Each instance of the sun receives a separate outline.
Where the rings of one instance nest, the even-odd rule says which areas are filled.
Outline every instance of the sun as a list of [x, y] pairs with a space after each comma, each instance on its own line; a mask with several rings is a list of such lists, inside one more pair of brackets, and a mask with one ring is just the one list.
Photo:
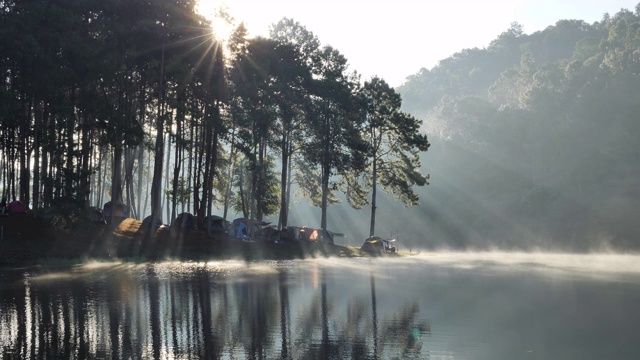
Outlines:
[[229, 7], [226, 2], [221, 2], [218, 0], [198, 0], [196, 9], [199, 14], [211, 21], [212, 32], [217, 41], [225, 42], [229, 39], [235, 27], [235, 20], [231, 15], [229, 11]]

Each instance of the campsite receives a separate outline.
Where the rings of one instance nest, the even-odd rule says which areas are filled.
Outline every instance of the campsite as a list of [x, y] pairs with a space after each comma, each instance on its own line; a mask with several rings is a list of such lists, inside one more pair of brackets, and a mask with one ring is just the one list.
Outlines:
[[242, 218], [229, 221], [214, 215], [208, 217], [204, 227], [198, 228], [194, 216], [188, 213], [179, 214], [170, 224], [152, 223], [149, 216], [142, 221], [123, 216], [106, 217], [101, 209], [93, 208], [86, 213], [60, 215], [25, 213], [0, 216], [0, 266], [49, 263], [76, 263], [91, 260], [155, 261], [171, 259], [184, 260], [236, 259], [261, 260], [301, 259], [311, 257], [353, 257], [395, 255], [387, 252], [369, 251], [365, 248], [337, 245], [333, 239], [342, 235], [309, 227], [292, 226], [279, 230], [268, 223], [252, 221]]

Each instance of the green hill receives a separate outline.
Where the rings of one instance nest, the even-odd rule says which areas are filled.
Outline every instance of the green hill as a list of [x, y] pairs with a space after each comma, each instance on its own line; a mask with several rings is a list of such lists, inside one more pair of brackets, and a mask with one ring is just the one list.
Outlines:
[[640, 249], [638, 211], [640, 207], [640, 140], [640, 13], [623, 10], [613, 16], [605, 15], [602, 21], [590, 24], [577, 20], [562, 20], [542, 31], [527, 35], [517, 23], [500, 35], [485, 49], [466, 49], [443, 60], [434, 69], [422, 69], [397, 90], [402, 94], [404, 110], [425, 119], [424, 127], [433, 146], [422, 160], [432, 177], [431, 185], [422, 191], [419, 217], [423, 223], [419, 230], [430, 235], [424, 239], [428, 246], [447, 246], [459, 248], [536, 248], [571, 251]]

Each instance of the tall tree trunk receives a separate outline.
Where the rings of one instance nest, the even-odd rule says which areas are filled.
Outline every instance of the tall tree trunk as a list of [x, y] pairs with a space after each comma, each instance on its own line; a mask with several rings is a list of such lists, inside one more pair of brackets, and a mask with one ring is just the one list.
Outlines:
[[[258, 171], [256, 164], [258, 147], [255, 143], [253, 150], [253, 155], [251, 161], [253, 168], [251, 180], [250, 196], [249, 201], [249, 218], [251, 221], [255, 219], [256, 209], [255, 203], [257, 187]], [[249, 226], [249, 233], [251, 236], [253, 226]]]
[[226, 221], [228, 215], [228, 211], [232, 185], [233, 185], [233, 177], [235, 161], [235, 133], [236, 135], [235, 128], [232, 133], [231, 142], [231, 146], [229, 160], [229, 170], [227, 176], [227, 180], [224, 199], [224, 204], [223, 217]]
[[180, 172], [182, 168], [183, 134], [182, 128], [185, 117], [186, 105], [185, 103], [186, 99], [186, 91], [183, 86], [179, 86], [177, 97], [176, 131], [175, 138], [176, 144], [174, 154], [173, 180], [172, 187], [172, 196], [171, 219], [176, 218], [176, 209], [179, 198], [178, 194], [180, 182]]
[[242, 211], [244, 219], [249, 217], [249, 211], [247, 205], [246, 196], [244, 188], [244, 176], [246, 169], [243, 159], [238, 169], [239, 174], [239, 193], [241, 204]]
[[159, 115], [157, 122], [156, 129], [157, 133], [155, 143], [154, 168], [153, 177], [151, 187], [151, 210], [152, 220], [151, 225], [163, 219], [161, 213], [162, 209], [161, 205], [163, 168], [164, 152], [164, 141], [163, 130], [164, 126], [163, 121], [163, 117]]
[[202, 177], [204, 173], [203, 166], [203, 160], [205, 151], [206, 137], [206, 126], [195, 127], [196, 132], [195, 136], [198, 150], [195, 156], [195, 161], [193, 183], [193, 196], [194, 200], [193, 209], [193, 213], [197, 214], [200, 207], [200, 192], [202, 184]]
[[203, 159], [201, 159], [201, 179], [202, 179], [200, 196], [198, 204], [196, 211], [196, 217], [198, 222], [203, 221], [199, 219], [203, 217], [206, 209], [206, 205], [208, 194], [209, 179], [208, 177], [209, 173], [208, 169], [209, 169], [210, 158], [209, 154], [210, 150], [210, 144], [212, 140], [212, 130], [209, 125], [205, 125], [204, 134], [204, 140], [203, 149], [205, 150], [203, 155]]
[[[96, 206], [100, 207], [97, 201], [97, 191], [96, 193], [97, 185], [97, 178], [96, 174], [92, 171], [90, 178], [90, 205]], [[95, 169], [96, 160], [97, 152], [97, 147], [92, 147], [90, 159], [90, 168]]]
[[[150, 186], [152, 181], [148, 181], [149, 177], [147, 176], [145, 183], [145, 198], [143, 207], [143, 211], [145, 215], [150, 201], [150, 194], [151, 196]], [[146, 158], [146, 167], [147, 169], [151, 169], [151, 163], [152, 157], [150, 153]]]
[[133, 218], [138, 218], [135, 209], [135, 198], [133, 185], [133, 176], [134, 164], [135, 160], [134, 153], [135, 150], [131, 148], [127, 148], [125, 151], [125, 176], [126, 200], [127, 208], [132, 212], [128, 215]]
[[111, 213], [111, 220], [112, 224], [115, 217], [116, 207], [123, 201], [122, 192], [122, 166], [123, 146], [119, 136], [117, 136], [117, 140], [114, 145], [113, 153], [112, 170], [111, 205], [112, 210]]
[[[72, 110], [64, 117], [66, 133], [66, 149], [67, 153], [66, 154], [65, 179], [63, 179], [65, 188], [64, 191], [66, 197], [75, 197], [73, 193], [74, 186], [77, 179], [78, 174], [74, 174], [74, 156], [76, 148], [75, 141], [75, 126], [77, 122], [75, 111]], [[76, 102], [76, 93], [75, 89], [69, 89], [69, 99], [71, 108], [75, 110]]]
[[[165, 169], [165, 173], [164, 182], [165, 180], [164, 188], [169, 190], [169, 183], [170, 179], [169, 172], [169, 167], [171, 156], [171, 133], [170, 135], [171, 130], [168, 131], [167, 137], [165, 142], [167, 151], [166, 162], [167, 166]], [[174, 219], [171, 216], [171, 207], [169, 204], [170, 200], [165, 192], [162, 192], [163, 200], [163, 204], [167, 203], [165, 209], [166, 213], [169, 223]]]
[[7, 168], [8, 187], [9, 201], [16, 196], [15, 173], [15, 166], [17, 154], [16, 155], [17, 129], [13, 129], [13, 134], [9, 135], [8, 148], [8, 161]]
[[45, 106], [44, 102], [38, 102], [36, 107], [34, 129], [34, 137], [33, 141], [34, 153], [34, 162], [32, 191], [33, 195], [33, 208], [37, 210], [40, 206], [40, 194], [39, 190], [40, 186], [40, 163], [41, 145], [42, 123], [44, 122], [45, 110]]
[[[42, 181], [45, 184], [50, 183], [50, 177], [48, 176], [50, 149], [51, 148], [46, 145], [50, 144], [43, 133], [43, 139], [45, 143], [42, 149], [40, 173], [44, 175]], [[46, 186], [43, 188], [42, 205], [43, 207], [47, 207], [49, 205], [51, 198], [50, 196], [51, 194], [50, 190], [51, 186]], [[49, 111], [47, 105], [46, 110], [43, 114], [42, 124], [42, 128], [49, 129], [50, 124], [51, 120], [51, 115]]]
[[20, 143], [19, 156], [19, 166], [20, 170], [19, 187], [19, 194], [20, 200], [24, 202], [28, 206], [30, 202], [29, 197], [30, 172], [29, 169], [29, 154], [30, 150], [28, 142], [29, 133], [28, 130], [30, 126], [32, 117], [31, 109], [32, 109], [33, 100], [30, 100], [24, 104], [28, 107], [25, 112], [25, 121], [23, 121], [20, 127], [20, 135], [19, 139]]
[[321, 223], [320, 228], [326, 231], [327, 229], [327, 213], [328, 201], [329, 183], [330, 165], [326, 162], [322, 166], [321, 183], [322, 188], [321, 211]]
[[[146, 214], [145, 213], [146, 204], [142, 206], [143, 201], [142, 197], [143, 189], [143, 178], [145, 166], [143, 166], [145, 159], [145, 147], [141, 144], [136, 147], [137, 161], [138, 166], [137, 171], [137, 190], [136, 194], [137, 198], [136, 204], [137, 204], [136, 214], [138, 214], [140, 220], [144, 219]], [[143, 71], [140, 80], [140, 88], [138, 94], [139, 95], [138, 102], [138, 115], [139, 122], [142, 126], [143, 130], [146, 123], [146, 77]]]
[[[164, 92], [164, 53], [165, 47], [163, 43], [160, 70], [160, 79], [159, 90], [158, 109], [156, 127], [155, 154], [154, 159], [154, 169], [151, 190], [151, 214], [152, 218], [150, 224], [154, 224], [161, 220], [161, 193], [163, 166], [164, 150], [164, 143], [163, 139], [164, 125], [163, 102]], [[152, 232], [147, 230], [147, 237], [151, 238]]]
[[142, 190], [144, 163], [144, 147], [140, 145], [136, 146], [137, 162], [138, 166], [137, 171], [137, 187], [136, 198], [137, 196], [136, 203], [137, 204], [136, 213], [141, 221], [145, 216], [144, 212], [143, 214], [144, 209], [142, 206]]
[[324, 145], [321, 168], [321, 189], [322, 193], [321, 204], [321, 227], [325, 232], [327, 229], [327, 217], [329, 190], [329, 183], [331, 168], [331, 135], [332, 137], [331, 128], [331, 119], [329, 115], [324, 115]]
[[264, 201], [266, 189], [266, 181], [264, 160], [266, 149], [266, 145], [264, 139], [260, 144], [258, 152], [258, 165], [256, 171], [255, 171], [257, 175], [256, 180], [256, 212], [255, 217], [257, 221], [262, 221], [264, 212]]
[[202, 189], [202, 197], [198, 211], [197, 218], [198, 226], [203, 226], [205, 219], [207, 210], [211, 201], [213, 175], [213, 171], [216, 165], [217, 157], [217, 149], [218, 133], [214, 126], [214, 122], [218, 121], [219, 113], [218, 103], [216, 103], [213, 108], [209, 107], [207, 117], [205, 133], [205, 147], [206, 151], [205, 156], [205, 162]]
[[280, 206], [280, 214], [278, 224], [278, 228], [279, 230], [287, 226], [287, 215], [288, 211], [287, 198], [288, 167], [289, 163], [289, 142], [286, 130], [284, 131], [282, 141], [282, 147], [281, 151], [282, 155], [281, 159], [282, 161], [282, 169], [280, 183], [281, 183]]
[[105, 155], [104, 146], [101, 146], [98, 153], [98, 159], [99, 161], [97, 177], [98, 181], [97, 190], [97, 205], [102, 208], [104, 204], [104, 196], [103, 198], [106, 177], [105, 160], [104, 162]]
[[54, 144], [53, 153], [52, 166], [54, 166], [55, 172], [55, 178], [53, 188], [54, 189], [53, 198], [58, 198], [62, 196], [62, 192], [64, 189], [64, 179], [63, 174], [65, 173], [64, 168], [64, 160], [63, 155], [60, 151], [60, 149], [65, 149], [64, 136], [64, 124], [60, 114], [56, 114], [55, 129], [56, 127], [56, 136]]
[[376, 156], [373, 157], [372, 172], [372, 195], [371, 208], [370, 231], [370, 237], [375, 235], [375, 221], [376, 213], [377, 205], [376, 207], [377, 185], [377, 179], [378, 175], [377, 170], [377, 160]]
[[[194, 157], [195, 153], [194, 150], [194, 146], [189, 146], [188, 151], [187, 179], [186, 184], [191, 186], [194, 174], [193, 170], [194, 166]], [[195, 140], [196, 136], [195, 137], [197, 127], [196, 126], [195, 121], [191, 121], [190, 133], [189, 135], [190, 139], [189, 144], [193, 145]], [[191, 210], [191, 201], [192, 197], [188, 195], [187, 200], [187, 204], [186, 208]]]
[[286, 208], [287, 206], [286, 223], [288, 224], [288, 217], [289, 213], [288, 211], [290, 208], [291, 194], [292, 182], [293, 184], [292, 177], [292, 157], [293, 159], [292, 152], [290, 147], [290, 151], [288, 159], [288, 177], [286, 187], [287, 187], [286, 192]]
[[86, 208], [90, 205], [89, 195], [91, 190], [90, 187], [90, 156], [92, 147], [91, 144], [91, 126], [89, 118], [89, 114], [85, 112], [83, 115], [82, 134], [82, 146], [81, 173], [79, 195], [84, 201]]
[[217, 151], [218, 137], [219, 135], [217, 130], [215, 130], [213, 139], [212, 148], [212, 157], [209, 168], [210, 178], [210, 182], [208, 196], [206, 215], [207, 217], [212, 215], [213, 202], [214, 196], [214, 181], [216, 173], [217, 159], [218, 156]]
[[172, 188], [171, 195], [172, 193], [171, 212], [171, 219], [174, 219], [176, 216], [177, 204], [180, 199], [179, 195], [180, 175], [181, 166], [182, 166], [181, 150], [178, 139], [176, 141], [176, 146], [174, 152], [174, 164], [173, 169]]

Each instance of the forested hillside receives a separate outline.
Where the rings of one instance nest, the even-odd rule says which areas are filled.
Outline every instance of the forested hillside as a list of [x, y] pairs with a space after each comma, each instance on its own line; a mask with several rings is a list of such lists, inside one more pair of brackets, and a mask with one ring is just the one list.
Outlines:
[[485, 248], [489, 247], [568, 250], [639, 249], [640, 168], [640, 4], [634, 11], [622, 10], [613, 16], [605, 15], [601, 21], [591, 24], [578, 20], [562, 20], [544, 30], [527, 35], [519, 24], [515, 23], [483, 49], [465, 49], [442, 61], [432, 69], [424, 69], [409, 78], [398, 90], [404, 98], [403, 108], [417, 117], [426, 119], [424, 127], [433, 146], [423, 159], [432, 175], [431, 185], [424, 191], [420, 217], [424, 222], [425, 242], [430, 246]]

